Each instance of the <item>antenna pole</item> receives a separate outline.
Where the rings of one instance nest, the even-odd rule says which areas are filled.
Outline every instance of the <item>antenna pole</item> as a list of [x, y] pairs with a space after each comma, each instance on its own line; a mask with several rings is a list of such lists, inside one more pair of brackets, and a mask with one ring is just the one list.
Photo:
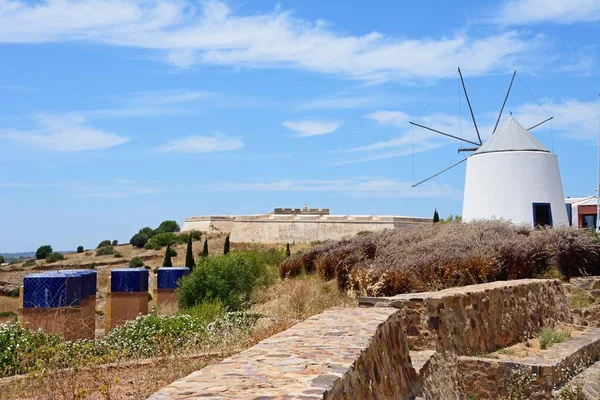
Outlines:
[[[599, 121], [598, 142], [598, 183], [597, 204], [597, 211], [596, 232], [600, 232], [600, 107], [599, 109]], [[600, 93], [599, 96], [600, 98]]]
[[498, 125], [506, 103], [510, 93], [516, 74], [516, 70], [515, 70], [512, 77], [508, 90], [503, 103], [498, 117], [494, 128], [492, 134], [494, 134], [496, 130]]
[[425, 182], [438, 176], [452, 168], [467, 160], [467, 158], [465, 158], [461, 160], [444, 169], [437, 173], [411, 186], [413, 187], [413, 188]]
[[553, 119], [555, 117], [551, 117], [547, 119], [527, 129], [528, 131], [533, 129]]
[[475, 142], [470, 141], [456, 136], [448, 134], [432, 128], [412, 122], [408, 122], [411, 124], [437, 133], [445, 136], [453, 138], [459, 140], [478, 146], [480, 146], [480, 144]]
[[483, 144], [482, 143], [478, 128], [476, 122], [475, 118], [467, 92], [463, 77], [461, 72], [460, 67], [458, 67], [458, 71], [462, 84], [462, 85], [465, 95], [470, 111], [474, 125], [479, 141], [479, 145]]

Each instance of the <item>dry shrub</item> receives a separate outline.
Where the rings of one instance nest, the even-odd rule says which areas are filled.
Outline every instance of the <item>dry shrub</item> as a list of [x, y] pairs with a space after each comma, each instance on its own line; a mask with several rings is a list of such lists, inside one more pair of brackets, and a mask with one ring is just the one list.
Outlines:
[[459, 223], [417, 225], [394, 230], [389, 230], [326, 244], [309, 250], [300, 257], [290, 259], [280, 266], [281, 277], [291, 277], [306, 273], [316, 272], [325, 279], [336, 279], [339, 288], [344, 291], [350, 289], [357, 293], [371, 295], [392, 295], [400, 293], [434, 290], [457, 286], [500, 280], [548, 276], [549, 271], [559, 270], [564, 278], [575, 276], [600, 274], [600, 243], [595, 236], [580, 230], [558, 228], [552, 229], [531, 229], [496, 220]]
[[309, 277], [294, 279], [287, 279], [266, 288], [255, 295], [254, 300], [255, 304], [250, 311], [261, 314], [275, 321], [288, 321], [292, 324], [322, 312], [330, 307], [339, 306], [356, 306], [356, 300], [345, 293], [340, 292], [333, 281], [326, 282], [316, 277]]

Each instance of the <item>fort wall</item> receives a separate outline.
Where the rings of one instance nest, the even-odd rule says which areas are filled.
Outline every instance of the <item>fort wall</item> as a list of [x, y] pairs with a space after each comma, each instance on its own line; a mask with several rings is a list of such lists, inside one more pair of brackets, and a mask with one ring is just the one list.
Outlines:
[[341, 215], [313, 214], [272, 213], [246, 216], [210, 216], [186, 218], [182, 231], [196, 230], [206, 232], [221, 232], [230, 234], [231, 243], [309, 243], [317, 241], [337, 240], [347, 237], [351, 237], [362, 231], [378, 231], [386, 229], [393, 229], [415, 224], [431, 223], [431, 219], [399, 216]]

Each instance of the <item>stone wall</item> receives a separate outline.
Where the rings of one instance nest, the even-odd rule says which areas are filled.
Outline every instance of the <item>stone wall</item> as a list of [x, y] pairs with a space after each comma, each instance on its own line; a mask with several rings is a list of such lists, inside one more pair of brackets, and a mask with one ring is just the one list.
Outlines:
[[529, 280], [504, 281], [447, 289], [442, 291], [399, 295], [394, 297], [368, 298], [359, 299], [360, 305], [375, 306], [390, 306], [402, 309], [405, 316], [404, 320], [409, 340], [412, 349], [436, 348], [440, 351], [453, 351], [460, 355], [488, 352], [514, 344], [535, 336], [544, 328], [554, 327], [562, 323], [572, 322], [572, 316], [564, 290], [559, 280]]
[[250, 219], [243, 217], [237, 217], [231, 236], [232, 243], [245, 242], [272, 243], [309, 243], [317, 241], [336, 240], [353, 236], [362, 231], [377, 231], [397, 228], [418, 223], [430, 223], [430, 219], [370, 216], [307, 216], [301, 215], [293, 216], [280, 215], [259, 219]]
[[339, 215], [287, 214], [264, 214], [245, 216], [206, 216], [185, 218], [182, 231], [198, 230], [204, 232], [220, 232], [230, 234], [231, 243], [309, 243], [317, 241], [336, 240], [353, 236], [362, 231], [377, 231], [404, 227], [409, 225], [432, 222], [430, 218], [421, 218], [386, 216], [357, 216]]
[[263, 341], [251, 348], [221, 362], [207, 367], [173, 383], [151, 396], [152, 400], [203, 398], [267, 399], [283, 398], [293, 399], [413, 399], [418, 390], [418, 379], [411, 365], [401, 314], [394, 308], [334, 308], [315, 316]]

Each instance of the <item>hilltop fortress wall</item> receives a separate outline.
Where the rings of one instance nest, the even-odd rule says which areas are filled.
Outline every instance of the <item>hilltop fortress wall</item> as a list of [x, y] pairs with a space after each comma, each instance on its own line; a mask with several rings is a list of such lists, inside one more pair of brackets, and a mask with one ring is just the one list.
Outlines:
[[326, 214], [320, 215], [314, 212], [294, 213], [274, 213], [246, 216], [207, 216], [186, 218], [182, 230], [186, 231], [197, 230], [205, 232], [220, 232], [230, 234], [231, 243], [309, 243], [317, 241], [338, 240], [347, 237], [351, 237], [362, 231], [377, 231], [388, 229], [400, 228], [413, 224], [430, 223], [432, 219], [394, 216], [328, 215], [328, 209]]

